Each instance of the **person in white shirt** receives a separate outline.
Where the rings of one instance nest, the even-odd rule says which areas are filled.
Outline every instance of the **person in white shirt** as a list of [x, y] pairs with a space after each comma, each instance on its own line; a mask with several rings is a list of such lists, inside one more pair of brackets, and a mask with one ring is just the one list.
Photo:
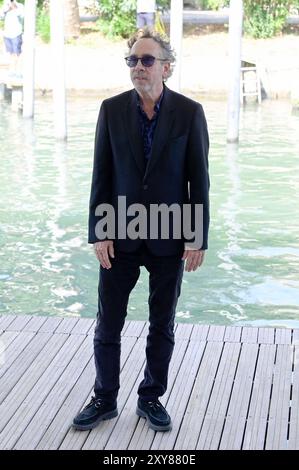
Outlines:
[[24, 5], [14, 0], [10, 0], [5, 3], [2, 10], [1, 15], [4, 19], [4, 30], [3, 34], [5, 47], [7, 52], [11, 57], [10, 70], [10, 75], [19, 75], [19, 57], [22, 51], [22, 37], [23, 29], [22, 20], [24, 16]]
[[150, 27], [154, 27], [155, 22], [156, 2], [155, 0], [137, 0], [137, 28], [142, 28], [146, 26]]

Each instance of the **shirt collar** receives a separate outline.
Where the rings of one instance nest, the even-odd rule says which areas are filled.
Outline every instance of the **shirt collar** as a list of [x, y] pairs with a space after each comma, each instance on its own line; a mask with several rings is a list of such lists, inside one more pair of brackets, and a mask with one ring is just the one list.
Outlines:
[[[160, 108], [164, 95], [164, 87], [163, 85], [163, 89], [161, 94], [158, 100], [155, 104], [154, 106], [154, 110], [156, 114], [159, 112]], [[143, 109], [141, 105], [141, 99], [139, 95], [136, 90], [135, 90], [137, 97], [137, 104], [139, 109], [143, 111]]]

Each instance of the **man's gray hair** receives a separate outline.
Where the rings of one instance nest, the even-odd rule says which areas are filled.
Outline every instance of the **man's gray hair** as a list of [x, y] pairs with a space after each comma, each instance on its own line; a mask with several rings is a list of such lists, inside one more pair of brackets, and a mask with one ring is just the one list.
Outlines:
[[175, 57], [175, 53], [171, 46], [169, 39], [166, 35], [163, 35], [147, 27], [138, 30], [133, 36], [131, 36], [128, 40], [127, 44], [130, 52], [134, 44], [140, 39], [153, 39], [161, 47], [163, 55], [163, 59], [170, 63], [170, 69], [167, 78], [169, 78], [172, 74], [175, 63], [176, 58]]

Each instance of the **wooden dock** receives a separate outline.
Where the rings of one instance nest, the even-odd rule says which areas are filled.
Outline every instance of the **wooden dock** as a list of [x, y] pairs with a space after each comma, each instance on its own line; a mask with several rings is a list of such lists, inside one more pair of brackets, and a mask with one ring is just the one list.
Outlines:
[[91, 397], [94, 379], [94, 369], [92, 344], [94, 321], [89, 319], [36, 316], [13, 316], [1, 315], [0, 320], [0, 449], [83, 449], [130, 450], [145, 449], [149, 450], [242, 449], [299, 449], [299, 330], [276, 328], [262, 328], [176, 324], [176, 345], [170, 369], [168, 391], [162, 399], [173, 419], [173, 430], [166, 433], [156, 433], [148, 428], [144, 419], [137, 417], [135, 410], [137, 397], [136, 390], [143, 375], [145, 342], [148, 324], [140, 321], [127, 322], [123, 331], [121, 385], [118, 403], [119, 414], [117, 418], [103, 422], [93, 431], [75, 431], [70, 426], [73, 417]]
[[11, 103], [11, 109], [14, 111], [21, 111], [23, 102], [23, 79], [19, 77], [10, 77], [8, 73], [9, 69], [8, 64], [4, 63], [3, 64], [0, 59], [0, 102], [5, 100]]

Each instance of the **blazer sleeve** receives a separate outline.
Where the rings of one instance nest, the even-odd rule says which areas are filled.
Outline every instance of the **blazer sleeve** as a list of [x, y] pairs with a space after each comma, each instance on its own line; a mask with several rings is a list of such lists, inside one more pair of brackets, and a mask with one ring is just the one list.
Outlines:
[[101, 217], [95, 214], [97, 206], [104, 203], [108, 204], [111, 203], [112, 171], [112, 153], [108, 125], [106, 105], [105, 101], [103, 101], [100, 110], [96, 128], [94, 151], [94, 157], [92, 179], [90, 196], [89, 209], [88, 236], [88, 243], [93, 243], [101, 241], [96, 235], [96, 225]]
[[[192, 230], [199, 229], [194, 225], [199, 222], [195, 216], [195, 204], [202, 204], [202, 213], [203, 217], [199, 230], [202, 230], [202, 245], [195, 247], [205, 250], [208, 248], [208, 234], [210, 217], [209, 212], [209, 190], [210, 186], [208, 157], [209, 149], [209, 138], [207, 124], [203, 109], [201, 105], [197, 103], [191, 124], [187, 153], [189, 189], [189, 202], [191, 205], [191, 224]], [[191, 241], [190, 239], [187, 243]]]

